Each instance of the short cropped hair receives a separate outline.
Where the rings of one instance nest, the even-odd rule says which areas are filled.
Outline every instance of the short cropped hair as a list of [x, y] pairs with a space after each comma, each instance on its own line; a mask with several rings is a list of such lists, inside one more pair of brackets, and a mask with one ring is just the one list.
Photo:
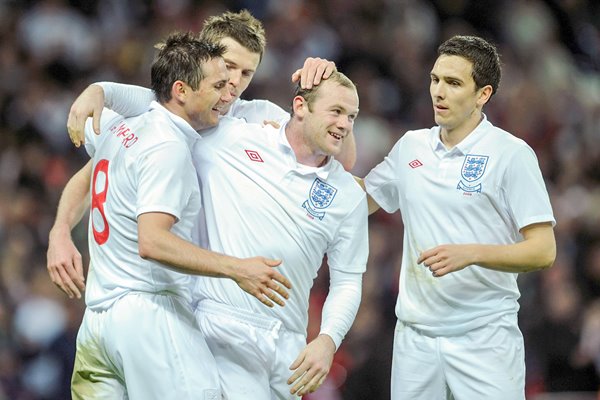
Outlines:
[[203, 64], [214, 58], [222, 57], [226, 48], [222, 45], [198, 39], [197, 35], [190, 32], [185, 33], [177, 32], [169, 35], [164, 42], [156, 46], [159, 50], [151, 68], [151, 86], [159, 102], [165, 103], [171, 100], [171, 91], [173, 83], [178, 80], [185, 82], [194, 90], [198, 90], [201, 82], [205, 77], [202, 68]]
[[247, 10], [243, 10], [237, 13], [226, 12], [218, 16], [209, 17], [204, 23], [200, 36], [202, 39], [217, 43], [224, 38], [230, 37], [239, 43], [251, 52], [259, 54], [261, 60], [265, 50], [266, 44], [265, 32], [262, 23], [257, 19]]
[[455, 36], [442, 43], [438, 48], [438, 55], [451, 55], [463, 57], [472, 63], [472, 76], [478, 89], [490, 84], [493, 90], [492, 95], [496, 93], [498, 89], [501, 77], [501, 64], [499, 55], [495, 46], [484, 39], [476, 36]]
[[[356, 85], [345, 75], [339, 71], [335, 71], [330, 75], [328, 79], [322, 80], [320, 84], [312, 87], [311, 89], [303, 89], [299, 82], [295, 90], [294, 97], [299, 96], [303, 97], [306, 100], [309, 111], [313, 111], [312, 110], [311, 106], [317, 99], [324, 82], [328, 81], [329, 82], [337, 83], [339, 85], [356, 91]], [[292, 117], [293, 115], [293, 106], [292, 108]]]

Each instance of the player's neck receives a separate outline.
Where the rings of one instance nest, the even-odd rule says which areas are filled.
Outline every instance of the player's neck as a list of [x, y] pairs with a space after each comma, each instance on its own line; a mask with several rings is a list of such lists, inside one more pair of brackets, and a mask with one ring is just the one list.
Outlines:
[[288, 141], [295, 154], [297, 162], [303, 165], [314, 167], [320, 167], [327, 163], [327, 156], [314, 151], [306, 141], [301, 126], [292, 120], [286, 125], [285, 132]]

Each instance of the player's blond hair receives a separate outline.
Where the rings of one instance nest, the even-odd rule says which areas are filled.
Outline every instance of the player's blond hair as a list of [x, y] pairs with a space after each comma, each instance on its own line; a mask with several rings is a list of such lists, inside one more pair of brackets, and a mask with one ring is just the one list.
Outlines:
[[[322, 81], [319, 85], [314, 86], [310, 89], [304, 89], [300, 86], [299, 82], [297, 86], [293, 97], [300, 96], [304, 98], [307, 104], [309, 111], [312, 111], [312, 105], [315, 101], [320, 93], [320, 89], [326, 81], [338, 84], [340, 86], [348, 88], [357, 91], [356, 86], [353, 81], [344, 74], [338, 71], [334, 71], [327, 79]], [[292, 117], [293, 115], [293, 106], [292, 108]]]
[[250, 51], [259, 54], [261, 60], [265, 50], [266, 44], [265, 32], [262, 23], [257, 19], [246, 9], [236, 13], [230, 12], [226, 12], [218, 16], [209, 17], [204, 23], [202, 31], [200, 33], [200, 38], [207, 41], [218, 42], [224, 38], [231, 38]]

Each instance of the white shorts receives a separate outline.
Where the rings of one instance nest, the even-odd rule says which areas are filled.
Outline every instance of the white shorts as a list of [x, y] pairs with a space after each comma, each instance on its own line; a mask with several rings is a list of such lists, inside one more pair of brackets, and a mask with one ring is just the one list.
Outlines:
[[108, 310], [97, 312], [87, 309], [77, 336], [77, 349], [72, 382], [72, 395], [74, 400], [117, 400], [121, 399], [142, 400], [188, 399], [221, 400], [221, 394], [215, 361], [196, 323], [191, 307], [172, 295], [136, 293], [123, 296]]
[[463, 335], [447, 337], [435, 337], [427, 336], [405, 323], [398, 321], [395, 332], [391, 384], [391, 400], [442, 400], [446, 399], [465, 400], [481, 399], [490, 400], [525, 400], [525, 369], [523, 337], [518, 327], [516, 314], [506, 315], [486, 326], [475, 329]]
[[254, 314], [209, 300], [203, 300], [197, 305], [196, 314], [199, 325], [216, 360], [225, 400], [239, 400], [300, 399], [290, 393], [291, 386], [286, 383], [293, 372], [289, 368], [306, 345], [306, 339], [304, 334], [289, 331], [283, 327], [281, 321], [262, 315]]

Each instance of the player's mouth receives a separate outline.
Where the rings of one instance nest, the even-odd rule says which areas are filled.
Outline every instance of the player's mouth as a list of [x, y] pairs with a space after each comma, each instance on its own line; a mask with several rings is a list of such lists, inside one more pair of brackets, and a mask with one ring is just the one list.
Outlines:
[[440, 104], [435, 104], [434, 106], [434, 110], [437, 112], [443, 112], [448, 111], [448, 107], [444, 106]]
[[337, 140], [342, 140], [344, 136], [341, 134], [334, 132], [328, 131], [328, 134], [333, 137]]

